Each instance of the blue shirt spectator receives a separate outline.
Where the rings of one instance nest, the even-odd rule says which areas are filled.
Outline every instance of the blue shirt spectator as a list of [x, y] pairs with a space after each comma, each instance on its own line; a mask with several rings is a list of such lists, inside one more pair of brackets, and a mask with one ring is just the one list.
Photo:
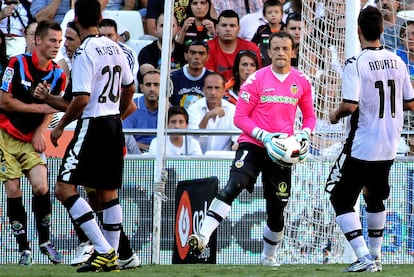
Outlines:
[[[133, 100], [138, 108], [123, 121], [123, 128], [130, 129], [134, 128], [147, 129], [157, 129], [158, 107], [160, 80], [160, 73], [156, 70], [150, 70], [145, 73], [142, 78], [142, 84], [139, 85], [143, 96]], [[155, 137], [155, 135], [149, 135], [135, 134], [134, 137], [141, 152], [147, 152], [151, 142]]]
[[60, 24], [62, 21], [65, 15], [71, 8], [70, 1], [62, 0], [33, 0], [30, 7], [30, 12], [36, 20], [37, 22], [45, 20], [54, 20]]
[[[123, 128], [129, 129], [129, 128], [152, 129], [157, 128], [158, 109], [154, 111], [149, 111], [144, 102], [144, 96], [134, 99], [134, 101], [137, 106], [137, 110], [129, 116], [123, 121]], [[133, 136], [137, 143], [141, 143], [146, 145], [150, 145], [151, 141], [155, 138], [155, 135], [142, 135], [138, 134]], [[141, 151], [144, 150], [144, 151], [149, 149], [143, 149], [140, 147]]]

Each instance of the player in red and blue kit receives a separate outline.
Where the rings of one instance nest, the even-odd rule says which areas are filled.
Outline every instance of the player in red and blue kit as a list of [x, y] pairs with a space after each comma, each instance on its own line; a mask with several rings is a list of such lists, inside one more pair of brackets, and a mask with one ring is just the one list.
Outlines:
[[233, 201], [245, 189], [252, 193], [258, 174], [262, 173], [264, 196], [266, 200], [267, 222], [263, 232], [263, 241], [264, 245], [261, 257], [261, 264], [267, 266], [279, 266], [274, 255], [283, 238], [284, 222], [283, 212], [289, 200], [291, 185], [291, 167], [276, 163], [267, 153], [267, 145], [273, 137], [277, 137], [281, 134], [293, 135], [297, 108], [299, 107], [302, 113], [302, 131], [295, 135], [297, 140], [301, 142], [300, 157], [303, 161], [308, 153], [309, 137], [316, 124], [316, 118], [313, 107], [311, 85], [308, 79], [302, 72], [290, 67], [290, 59], [293, 53], [293, 37], [282, 31], [271, 34], [269, 48], [269, 55], [272, 59], [272, 64], [259, 70], [251, 75], [241, 88], [240, 96], [236, 105], [234, 124], [243, 131], [238, 140], [239, 146], [230, 171], [230, 177], [225, 188], [221, 190], [211, 204], [199, 232], [190, 236], [189, 241], [190, 248], [197, 251], [203, 251], [207, 246], [210, 236], [229, 212]]
[[12, 230], [18, 244], [20, 254], [19, 265], [32, 265], [32, 255], [27, 236], [27, 218], [20, 186], [20, 179], [24, 174], [29, 180], [33, 190], [32, 207], [36, 224], [40, 249], [53, 263], [61, 263], [61, 257], [50, 240], [50, 227], [51, 205], [47, 174], [46, 159], [43, 153], [46, 145], [44, 133], [51, 119], [51, 113], [57, 111], [41, 101], [34, 98], [33, 91], [39, 83], [47, 83], [49, 93], [57, 95], [64, 91], [66, 80], [65, 72], [52, 61], [59, 49], [62, 38], [61, 26], [55, 22], [43, 21], [38, 24], [35, 35], [36, 47], [33, 52], [12, 57], [4, 72], [0, 89], [0, 181], [4, 181], [7, 198], [7, 213]]

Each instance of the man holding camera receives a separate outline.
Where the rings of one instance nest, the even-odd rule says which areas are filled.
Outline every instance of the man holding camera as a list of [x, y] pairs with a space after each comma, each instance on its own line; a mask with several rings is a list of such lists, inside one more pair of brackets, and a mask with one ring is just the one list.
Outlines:
[[24, 31], [28, 25], [33, 19], [30, 13], [30, 3], [26, 0], [1, 0], [0, 23], [0, 30], [5, 34], [7, 47], [6, 48], [8, 57], [14, 56], [25, 52], [25, 46]]

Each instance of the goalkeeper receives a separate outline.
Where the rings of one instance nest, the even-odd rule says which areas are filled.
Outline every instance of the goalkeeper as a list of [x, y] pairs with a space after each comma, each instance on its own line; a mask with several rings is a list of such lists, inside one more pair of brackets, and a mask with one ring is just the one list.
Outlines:
[[294, 134], [294, 125], [298, 106], [303, 114], [302, 131], [295, 135], [301, 146], [300, 153], [300, 160], [305, 160], [308, 154], [309, 136], [315, 125], [316, 117], [314, 112], [311, 91], [311, 84], [304, 74], [290, 66], [290, 60], [293, 54], [293, 37], [282, 31], [271, 34], [269, 41], [269, 55], [272, 60], [272, 64], [257, 71], [250, 76], [241, 88], [239, 99], [237, 103], [234, 121], [236, 126], [243, 131], [238, 140], [239, 146], [230, 171], [230, 177], [225, 188], [221, 190], [211, 204], [200, 230], [195, 234], [191, 235], [188, 242], [190, 247], [193, 251], [203, 251], [207, 246], [210, 236], [229, 212], [233, 201], [245, 189], [252, 193], [258, 174], [262, 173], [267, 215], [267, 223], [263, 231], [263, 248], [260, 264], [267, 266], [279, 266], [275, 258], [275, 253], [283, 238], [284, 230], [284, 211], [289, 199], [291, 187], [291, 165], [285, 160], [285, 148], [278, 143], [273, 143], [273, 138], [281, 138], [277, 141], [281, 142], [283, 138]]

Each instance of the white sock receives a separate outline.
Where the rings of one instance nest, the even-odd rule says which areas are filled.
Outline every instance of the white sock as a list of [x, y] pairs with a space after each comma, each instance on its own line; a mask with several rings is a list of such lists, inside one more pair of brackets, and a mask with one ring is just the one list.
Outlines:
[[[366, 214], [368, 231], [369, 230], [381, 230], [383, 231], [385, 227], [386, 215], [386, 211], [382, 211], [384, 212], [375, 213], [371, 213], [367, 212]], [[379, 257], [380, 259], [381, 253], [381, 248], [383, 240], [383, 236], [379, 237], [370, 237], [368, 234], [368, 246], [370, 254], [374, 257]]]
[[[94, 246], [95, 250], [99, 253], [105, 253], [109, 252], [112, 247], [107, 241], [104, 236], [97, 223], [95, 219], [91, 219], [83, 223], [79, 226], [84, 232], [85, 234]], [[69, 212], [73, 219], [77, 219], [86, 214], [93, 211], [90, 206], [84, 198], [80, 197], [73, 205], [70, 209]]]
[[[103, 224], [111, 224], [109, 225], [117, 224], [121, 224], [122, 222], [122, 209], [120, 205], [121, 204], [118, 204], [103, 210]], [[116, 250], [118, 250], [119, 245], [120, 233], [120, 229], [115, 231], [111, 230], [107, 230], [103, 227], [103, 233], [105, 237], [111, 246]]]
[[283, 239], [284, 235], [284, 230], [283, 230], [279, 232], [275, 232], [271, 231], [269, 227], [266, 224], [263, 230], [263, 247], [262, 256], [265, 257], [271, 257], [275, 255], [275, 252], [278, 247]]
[[[354, 231], [363, 229], [361, 223], [357, 213], [351, 212], [336, 217], [336, 221], [339, 226], [344, 234]], [[362, 259], [364, 256], [369, 255], [369, 251], [365, 241], [362, 235], [356, 237], [349, 241], [350, 244], [354, 251], [354, 252], [358, 259]]]
[[[201, 228], [199, 232], [202, 235], [208, 240], [213, 232], [215, 231], [218, 226], [220, 222], [215, 218], [211, 216], [207, 215], [206, 215]], [[231, 208], [231, 206], [224, 202], [215, 198], [214, 198], [208, 210], [212, 211], [216, 214], [217, 214], [224, 219], [226, 218]]]

